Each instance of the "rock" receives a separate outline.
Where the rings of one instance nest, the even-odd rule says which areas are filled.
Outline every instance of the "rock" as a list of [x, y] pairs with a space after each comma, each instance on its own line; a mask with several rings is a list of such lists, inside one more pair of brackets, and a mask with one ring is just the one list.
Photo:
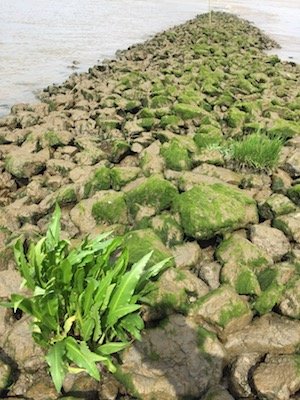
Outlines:
[[15, 270], [6, 270], [4, 271], [0, 271], [0, 298], [5, 299], [9, 299], [12, 294], [15, 293], [20, 293], [20, 291], [21, 285], [23, 280], [19, 272]]
[[179, 398], [189, 397], [198, 398], [211, 386], [218, 384], [222, 374], [222, 359], [216, 356], [207, 349], [203, 351], [198, 347], [197, 328], [191, 320], [180, 315], [172, 315], [164, 326], [146, 330], [141, 342], [135, 342], [132, 347], [125, 351], [122, 357], [123, 362], [116, 375], [121, 382], [131, 382], [134, 392], [144, 400], [149, 400], [154, 398], [168, 400], [175, 400]]
[[242, 177], [241, 175], [228, 169], [208, 164], [203, 164], [198, 167], [192, 170], [194, 174], [195, 173], [198, 173], [202, 175], [207, 175], [212, 177], [217, 178], [226, 183], [238, 186], [241, 183]]
[[283, 166], [283, 169], [289, 173], [292, 178], [296, 178], [300, 177], [300, 149], [296, 149], [287, 159]]
[[285, 195], [288, 189], [291, 187], [292, 181], [291, 177], [284, 171], [278, 168], [277, 172], [273, 173], [272, 178], [272, 185], [271, 187], [273, 192], [279, 193]]
[[252, 243], [264, 251], [270, 256], [272, 257], [275, 262], [281, 260], [291, 249], [290, 243], [283, 233], [283, 232], [275, 228], [274, 228], [261, 224], [257, 225], [253, 225], [250, 230], [250, 236]]
[[66, 146], [70, 143], [72, 142], [73, 136], [71, 132], [67, 131], [58, 131], [60, 130], [55, 131], [51, 130], [47, 130], [43, 135], [43, 136], [40, 141], [43, 148], [49, 146], [49, 147]]
[[295, 281], [290, 283], [289, 286], [282, 296], [281, 301], [279, 305], [279, 309], [281, 313], [282, 314], [289, 317], [294, 318], [300, 319], [300, 278]]
[[[129, 263], [132, 264], [138, 261], [145, 255], [153, 251], [153, 254], [149, 262], [149, 265], [153, 265], [165, 259], [169, 259], [172, 255], [169, 249], [165, 246], [157, 235], [150, 229], [139, 229], [141, 230], [132, 231], [127, 234], [125, 238], [125, 244], [128, 250], [129, 254]], [[173, 265], [174, 263], [173, 259], [170, 259], [168, 265]]]
[[223, 337], [225, 337], [231, 333], [239, 331], [249, 324], [252, 318], [252, 313], [247, 302], [234, 291], [230, 286], [223, 285], [216, 289], [211, 291], [205, 296], [196, 302], [190, 312], [192, 317], [196, 323], [203, 323], [204, 321], [210, 325]]
[[161, 155], [160, 154], [161, 145], [159, 141], [157, 140], [150, 145], [141, 152], [139, 157], [140, 159], [140, 166], [146, 176], [150, 176], [154, 174], [158, 174], [163, 172], [164, 168], [164, 161]]
[[191, 269], [196, 266], [199, 262], [201, 258], [201, 249], [197, 242], [195, 241], [193, 242], [188, 242], [181, 245], [177, 245], [172, 249], [172, 253], [174, 258], [176, 267], [180, 269]]
[[93, 204], [92, 209], [92, 214], [95, 219], [97, 223], [102, 223], [110, 225], [120, 223], [124, 224], [128, 223], [127, 208], [125, 201], [125, 197], [123, 193], [108, 190], [97, 192], [97, 198]]
[[44, 357], [44, 353], [41, 347], [36, 344], [33, 339], [30, 327], [30, 321], [28, 317], [24, 317], [20, 320], [15, 322], [11, 328], [7, 331], [5, 337], [1, 339], [4, 341], [2, 347], [5, 348], [5, 353], [12, 359], [17, 363], [19, 369], [28, 373], [32, 374], [44, 368], [46, 364]]
[[208, 391], [205, 396], [201, 397], [201, 400], [234, 400], [234, 399], [229, 392], [221, 387], [216, 387], [218, 388], [213, 388]]
[[280, 216], [276, 218], [273, 222], [273, 226], [278, 229], [282, 231], [288, 238], [289, 239], [294, 241], [298, 243], [300, 243], [300, 211], [296, 211], [296, 212], [285, 215]]
[[174, 180], [177, 184], [180, 190], [184, 192], [188, 191], [194, 187], [196, 185], [201, 185], [203, 184], [210, 185], [218, 183], [220, 184], [224, 184], [225, 183], [221, 180], [217, 178], [206, 175], [195, 173], [194, 170], [190, 171], [185, 171], [180, 174], [176, 175], [170, 174], [170, 170], [166, 170], [165, 175], [166, 179]]
[[245, 353], [247, 354], [242, 354], [234, 361], [230, 367], [230, 388], [237, 398], [246, 398], [251, 397], [252, 391], [250, 383], [251, 375], [250, 371], [257, 363], [262, 357], [260, 353]]
[[5, 160], [5, 167], [7, 171], [17, 178], [29, 178], [39, 173], [46, 167], [46, 163], [50, 157], [48, 148], [35, 153], [25, 152], [21, 147], [8, 155]]
[[228, 336], [225, 344], [225, 348], [229, 356], [233, 358], [244, 353], [257, 353], [264, 354], [268, 353], [275, 354], [290, 354], [295, 352], [300, 341], [300, 321], [293, 321], [288, 318], [280, 316], [274, 313], [270, 313], [258, 318], [254, 319], [252, 323], [240, 331], [232, 333]]
[[198, 269], [198, 274], [201, 279], [212, 289], [217, 289], [220, 285], [220, 276], [221, 266], [219, 263], [215, 262], [209, 262], [203, 261]]
[[281, 194], [272, 194], [264, 203], [259, 205], [259, 212], [262, 217], [266, 219], [272, 219], [279, 216], [283, 215], [288, 214], [296, 210], [296, 208], [292, 201], [290, 200], [285, 196]]
[[190, 156], [187, 148], [185, 148], [176, 138], [164, 144], [161, 148], [160, 152], [163, 157], [165, 161], [166, 168], [177, 171], [187, 170], [191, 169], [192, 165]]
[[180, 271], [173, 268], [168, 268], [161, 276], [155, 285], [155, 289], [149, 296], [149, 300], [150, 306], [145, 315], [144, 314], [144, 319], [148, 321], [156, 319], [161, 319], [170, 314], [175, 312], [186, 313], [190, 307], [190, 306], [196, 299], [200, 298], [208, 293], [208, 288], [205, 283], [198, 278], [190, 271]]
[[58, 395], [52, 382], [49, 376], [49, 375], [44, 374], [44, 376], [40, 377], [34, 382], [32, 386], [27, 390], [25, 394], [26, 398], [31, 398], [35, 400], [53, 400], [57, 399], [57, 395]]
[[280, 356], [268, 355], [265, 361], [256, 368], [253, 374], [253, 382], [259, 395], [268, 400], [278, 399], [279, 400], [289, 400], [291, 395], [297, 392], [300, 388], [300, 375], [299, 371], [300, 355], [282, 355]]
[[181, 194], [174, 199], [175, 210], [179, 212], [182, 225], [186, 235], [200, 240], [212, 238], [218, 234], [244, 227], [251, 223], [257, 223], [257, 212], [255, 202], [241, 191], [221, 184], [214, 184], [212, 185], [198, 185], [186, 192]]
[[174, 114], [184, 120], [190, 120], [188, 119], [198, 118], [205, 115], [205, 110], [199, 107], [187, 104], [179, 103], [178, 103], [173, 106], [173, 110]]
[[107, 190], [111, 188], [111, 170], [105, 166], [102, 166], [90, 172], [89, 176], [84, 176], [80, 179], [84, 184], [83, 196], [86, 198], [86, 197], [90, 197], [96, 193], [97, 192], [103, 190]]
[[[170, 247], [177, 246], [183, 242], [184, 235], [180, 225], [177, 221], [173, 215], [167, 212], [163, 212], [163, 213], [153, 217], [149, 223], [150, 226], [154, 231], [161, 239], [166, 246]], [[143, 221], [143, 218], [140, 219]]]
[[287, 194], [290, 199], [298, 206], [300, 206], [300, 184], [297, 184], [288, 189]]
[[4, 392], [7, 388], [8, 389], [12, 382], [12, 378], [11, 375], [12, 371], [10, 365], [5, 362], [2, 360], [0, 360], [0, 397], [3, 393], [4, 396]]
[[128, 183], [137, 179], [140, 174], [141, 170], [140, 168], [133, 166], [119, 166], [111, 169], [110, 172], [112, 188], [115, 190], [121, 190], [122, 187], [128, 184]]
[[76, 164], [72, 162], [67, 160], [57, 159], [49, 159], [46, 164], [47, 172], [51, 175], [55, 175], [68, 176], [70, 171], [75, 168]]
[[154, 175], [143, 182], [137, 187], [131, 190], [126, 193], [126, 201], [130, 213], [134, 218], [137, 214], [140, 206], [145, 206], [150, 207], [154, 209], [156, 213], [160, 212], [170, 207], [174, 199], [177, 195], [177, 190], [174, 185], [159, 176]]

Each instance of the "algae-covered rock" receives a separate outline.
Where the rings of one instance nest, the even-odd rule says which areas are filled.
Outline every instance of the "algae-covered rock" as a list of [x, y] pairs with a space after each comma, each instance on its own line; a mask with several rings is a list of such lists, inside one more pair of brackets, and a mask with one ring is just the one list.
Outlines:
[[165, 143], [161, 148], [161, 153], [165, 161], [166, 167], [169, 169], [178, 171], [191, 169], [191, 160], [189, 156], [189, 153], [187, 149], [181, 145], [179, 141], [174, 139], [169, 143]]
[[233, 108], [230, 108], [227, 118], [227, 122], [229, 127], [234, 128], [240, 128], [244, 125], [243, 124], [245, 121], [247, 114], [244, 112], [235, 107], [231, 107]]
[[273, 193], [264, 203], [263, 203], [259, 205], [259, 212], [262, 217], [266, 219], [272, 219], [279, 216], [283, 215], [288, 214], [296, 210], [295, 204], [287, 197], [282, 194]]
[[195, 241], [192, 242], [187, 242], [182, 244], [176, 245], [173, 249], [172, 247], [172, 251], [176, 265], [177, 268], [182, 269], [192, 269], [192, 268], [197, 266], [201, 259], [201, 258], [202, 253], [199, 244]]
[[76, 187], [75, 184], [68, 184], [58, 190], [56, 194], [56, 200], [58, 204], [62, 206], [71, 203], [75, 203], [77, 199], [76, 191]]
[[300, 134], [300, 128], [299, 123], [282, 119], [277, 119], [272, 126], [272, 127], [268, 129], [268, 134], [272, 137], [278, 137], [283, 139], [286, 140]]
[[125, 201], [125, 197], [123, 193], [111, 191], [102, 191], [101, 194], [97, 201], [95, 201], [92, 207], [92, 214], [97, 223], [102, 223], [113, 224], [120, 223], [124, 224], [128, 223], [127, 208]]
[[300, 206], [300, 184], [297, 184], [288, 189], [287, 194], [290, 199], [298, 206]]
[[149, 223], [149, 224], [154, 231], [169, 248], [176, 245], [182, 243], [183, 239], [183, 232], [181, 227], [174, 217], [174, 216], [167, 212], [161, 214], [154, 217]]
[[140, 206], [145, 206], [150, 207], [154, 209], [156, 213], [168, 209], [171, 205], [177, 195], [177, 189], [171, 183], [159, 176], [152, 176], [146, 180], [137, 187], [133, 189], [126, 194], [126, 200], [130, 213], [134, 216], [136, 216]]
[[[140, 229], [128, 233], [125, 238], [125, 246], [127, 247], [129, 254], [129, 262], [132, 264], [138, 261], [145, 255], [153, 251], [153, 254], [149, 262], [149, 265], [153, 265], [161, 261], [172, 257], [170, 250], [166, 247], [160, 239], [154, 232], [152, 229]], [[174, 265], [173, 259], [170, 259], [168, 265]]]
[[191, 311], [191, 315], [197, 323], [206, 322], [216, 329], [221, 335], [225, 336], [242, 328], [250, 322], [252, 318], [252, 313], [248, 304], [243, 298], [239, 296], [231, 286], [227, 285], [222, 285], [217, 289], [213, 290], [196, 302]]
[[110, 169], [104, 166], [95, 170], [91, 175], [91, 176], [84, 186], [84, 195], [85, 197], [89, 197], [94, 194], [98, 191], [102, 190], [106, 190], [110, 189], [111, 185], [111, 174]]
[[187, 120], [201, 117], [205, 115], [205, 111], [201, 108], [193, 105], [180, 103], [178, 103], [173, 106], [173, 111], [175, 115], [183, 119], [183, 120]]
[[162, 172], [164, 168], [164, 160], [160, 153], [161, 146], [159, 141], [158, 140], [154, 142], [148, 147], [143, 150], [140, 155], [140, 166], [145, 176], [149, 176], [153, 174], [157, 174], [162, 173]]
[[281, 299], [280, 305], [279, 306], [280, 313], [288, 317], [300, 319], [300, 279], [296, 279], [290, 283], [287, 289], [284, 293]]
[[285, 170], [289, 173], [292, 178], [299, 178], [300, 176], [300, 149], [296, 149], [295, 151], [291, 152], [288, 153], [288, 157], [283, 165], [284, 170]]
[[189, 271], [180, 271], [174, 268], [170, 268], [163, 273], [155, 284], [153, 290], [147, 298], [147, 301], [149, 305], [149, 309], [146, 315], [146, 320], [161, 319], [165, 317], [165, 316], [175, 312], [186, 314], [194, 301], [199, 298], [207, 294], [209, 290], [206, 284]]
[[234, 230], [246, 226], [250, 223], [256, 223], [258, 219], [255, 202], [240, 190], [236, 189], [220, 184], [214, 184], [212, 185], [198, 185], [186, 192], [176, 197], [174, 204], [175, 210], [179, 212], [181, 223], [186, 235], [199, 239], [210, 239], [218, 234]]
[[129, 167], [123, 166], [125, 167], [118, 166], [120, 167], [115, 167], [110, 170], [111, 184], [113, 189], [115, 190], [119, 190], [124, 186], [130, 182], [134, 180], [139, 176], [141, 169], [137, 167]]
[[5, 167], [6, 171], [17, 178], [29, 178], [39, 173], [46, 167], [46, 163], [50, 157], [48, 148], [35, 153], [27, 152], [21, 147], [9, 153], [5, 160]]
[[278, 229], [283, 231], [283, 232], [289, 239], [294, 241], [298, 243], [300, 243], [300, 212], [296, 210], [296, 212], [285, 215], [282, 215], [276, 218], [273, 222], [273, 226]]

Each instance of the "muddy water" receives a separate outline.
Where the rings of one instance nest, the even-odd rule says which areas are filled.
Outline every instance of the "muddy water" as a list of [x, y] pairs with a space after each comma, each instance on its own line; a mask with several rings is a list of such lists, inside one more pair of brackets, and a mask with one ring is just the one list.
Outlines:
[[[34, 100], [34, 92], [54, 82], [62, 82], [73, 70], [82, 71], [105, 58], [113, 57], [116, 50], [126, 48], [131, 44], [145, 39], [154, 33], [184, 21], [208, 10], [208, 0], [84, 0], [50, 0], [0, 0], [0, 114], [7, 113], [11, 105], [17, 102], [30, 102]], [[300, 0], [251, 0], [211, 0], [212, 9], [233, 12], [254, 22], [277, 40], [283, 46], [279, 53], [283, 59], [300, 62]]]

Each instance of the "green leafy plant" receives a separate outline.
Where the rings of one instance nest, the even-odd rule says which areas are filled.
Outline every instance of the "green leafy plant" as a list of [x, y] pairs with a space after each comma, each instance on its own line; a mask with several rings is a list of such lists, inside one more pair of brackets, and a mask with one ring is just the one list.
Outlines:
[[139, 313], [144, 296], [151, 290], [150, 280], [161, 272], [166, 266], [168, 259], [147, 269], [147, 265], [152, 253], [147, 254], [129, 269], [127, 250], [123, 248], [123, 241], [122, 237], [110, 238], [110, 233], [103, 234], [94, 239], [87, 238], [77, 247], [71, 248], [69, 241], [60, 239], [60, 209], [57, 205], [45, 236], [36, 243], [31, 243], [26, 250], [23, 242], [20, 238], [14, 246], [15, 258], [25, 284], [33, 294], [27, 297], [19, 294], [13, 294], [9, 302], [1, 304], [32, 315], [32, 333], [36, 342], [47, 350], [46, 358], [55, 387], [60, 392], [66, 371], [73, 372], [85, 371], [95, 379], [100, 380], [100, 373], [96, 363], [100, 362], [111, 372], [116, 371], [110, 355], [125, 348], [134, 338], [140, 339], [140, 332], [144, 325]]
[[266, 171], [274, 169], [277, 165], [279, 161], [279, 157], [283, 144], [281, 139], [277, 138], [271, 138], [258, 132], [247, 136], [242, 140], [233, 142], [231, 148], [231, 156], [234, 162], [235, 162], [241, 167], [247, 167], [259, 170], [264, 170]]

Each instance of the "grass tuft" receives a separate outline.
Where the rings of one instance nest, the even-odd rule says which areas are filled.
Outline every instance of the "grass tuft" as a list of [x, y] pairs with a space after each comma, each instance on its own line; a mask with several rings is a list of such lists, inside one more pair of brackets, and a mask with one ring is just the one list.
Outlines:
[[245, 137], [242, 141], [236, 141], [232, 144], [231, 149], [232, 154], [231, 156], [233, 161], [237, 163], [239, 167], [247, 167], [262, 171], [266, 171], [274, 169], [278, 165], [280, 153], [283, 145], [281, 138], [270, 138], [263, 134], [255, 133]]

